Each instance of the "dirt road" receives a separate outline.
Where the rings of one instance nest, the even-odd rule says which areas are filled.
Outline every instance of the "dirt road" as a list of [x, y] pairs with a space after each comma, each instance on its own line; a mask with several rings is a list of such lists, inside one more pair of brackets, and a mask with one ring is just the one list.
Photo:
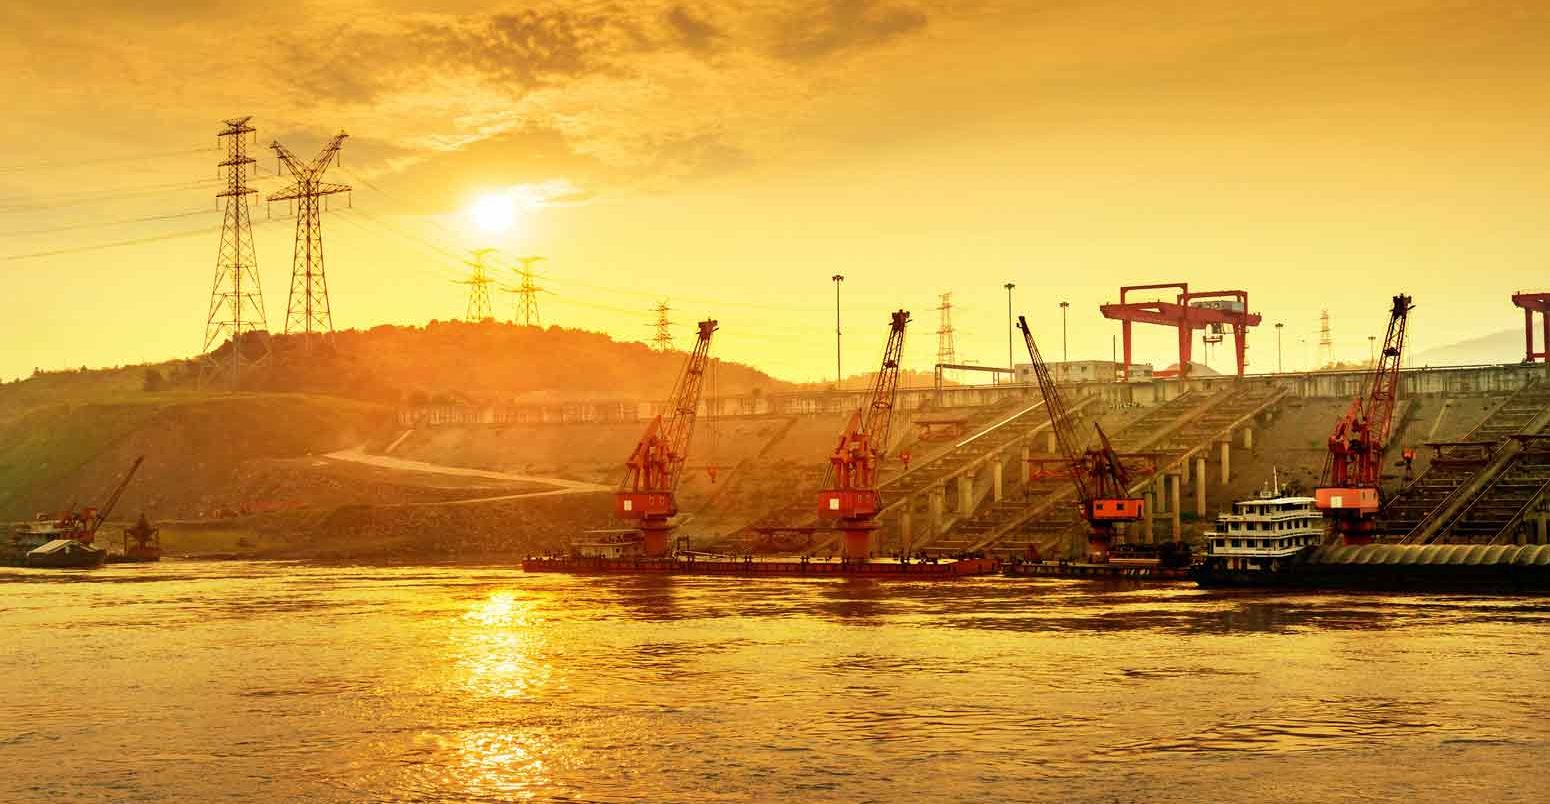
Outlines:
[[541, 477], [441, 465], [380, 455], [367, 454], [360, 447], [329, 453], [324, 457], [334, 460], [356, 463], [397, 471], [429, 473], [502, 481], [538, 483], [554, 487], [548, 490], [477, 498], [437, 504], [469, 504], [530, 497], [607, 492], [613, 491], [612, 487], [593, 483], [557, 478]]

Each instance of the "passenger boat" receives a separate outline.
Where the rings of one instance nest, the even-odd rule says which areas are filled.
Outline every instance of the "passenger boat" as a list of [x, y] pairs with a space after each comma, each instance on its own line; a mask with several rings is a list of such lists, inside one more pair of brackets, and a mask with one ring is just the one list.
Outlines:
[[1201, 586], [1236, 585], [1274, 585], [1279, 576], [1290, 571], [1303, 558], [1321, 545], [1325, 539], [1326, 522], [1313, 497], [1283, 496], [1277, 484], [1268, 485], [1255, 498], [1234, 503], [1233, 511], [1219, 516], [1213, 529], [1205, 534], [1205, 552], [1202, 561], [1194, 567], [1194, 577]]

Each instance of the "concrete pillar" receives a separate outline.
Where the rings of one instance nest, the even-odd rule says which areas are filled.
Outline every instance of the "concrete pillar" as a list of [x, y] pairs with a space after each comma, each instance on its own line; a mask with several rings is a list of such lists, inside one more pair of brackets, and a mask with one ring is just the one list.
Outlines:
[[992, 493], [994, 502], [1002, 502], [1004, 495], [1004, 464], [1000, 459], [996, 459], [992, 465]]
[[1139, 540], [1143, 543], [1152, 543], [1154, 536], [1154, 509], [1156, 496], [1150, 491], [1143, 491], [1143, 509], [1142, 534]]
[[1206, 517], [1206, 459], [1201, 456], [1194, 459], [1196, 475], [1194, 484], [1196, 516], [1201, 521]]
[[944, 528], [945, 493], [941, 488], [931, 490], [928, 499], [931, 532], [936, 535], [940, 535]]
[[1220, 442], [1220, 485], [1227, 486], [1229, 482], [1230, 474], [1230, 450], [1231, 446], [1230, 439], [1225, 439]]
[[1056, 454], [1058, 448], [1056, 434], [1052, 429], [1045, 432], [1045, 452], [1049, 454]]
[[961, 517], [971, 515], [974, 507], [973, 484], [973, 477], [967, 473], [957, 478], [958, 503], [957, 509]]
[[901, 552], [906, 555], [912, 554], [914, 541], [913, 536], [913, 513], [912, 509], [914, 500], [908, 500], [900, 516], [899, 525]]
[[1176, 474], [1171, 476], [1171, 491], [1170, 500], [1171, 528], [1170, 535], [1172, 540], [1177, 541], [1182, 539], [1180, 503], [1181, 492], [1180, 487], [1180, 476]]
[[1547, 531], [1550, 531], [1550, 512], [1540, 514], [1537, 525], [1537, 544], [1547, 544]]
[[1246, 450], [1252, 450], [1253, 446], [1253, 430], [1247, 426], [1242, 429], [1242, 447]]
[[1191, 482], [1191, 462], [1187, 460], [1181, 463], [1180, 471], [1183, 483], [1188, 484]]
[[1167, 512], [1166, 475], [1158, 474], [1155, 478], [1153, 482], [1154, 489], [1153, 494], [1154, 498], [1157, 502], [1157, 513], [1162, 514]]
[[1032, 473], [1030, 464], [1031, 454], [1031, 450], [1029, 446], [1024, 446], [1021, 451], [1021, 477], [1022, 483], [1026, 485], [1031, 482]]

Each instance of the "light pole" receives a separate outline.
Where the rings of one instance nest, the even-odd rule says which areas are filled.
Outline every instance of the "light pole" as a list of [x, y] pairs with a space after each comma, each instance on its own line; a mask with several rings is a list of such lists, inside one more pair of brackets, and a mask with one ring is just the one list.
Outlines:
[[1067, 316], [1069, 305], [1069, 301], [1062, 301], [1058, 303], [1062, 313], [1062, 353], [1061, 376], [1062, 380], [1068, 379], [1069, 369], [1068, 338]]
[[836, 330], [836, 389], [840, 389], [842, 381], [841, 360], [841, 330], [840, 307], [840, 285], [846, 278], [840, 274], [835, 274], [831, 278], [835, 285], [835, 294], [836, 304], [835, 308]]
[[1007, 292], [1007, 327], [1008, 349], [1008, 369], [1014, 371], [1013, 378], [1015, 381], [1015, 365], [1014, 363], [1012, 309], [1012, 292], [1016, 284], [1008, 282], [1004, 286]]
[[1278, 321], [1275, 325], [1277, 340], [1277, 373], [1284, 373], [1282, 358], [1282, 330], [1285, 324]]

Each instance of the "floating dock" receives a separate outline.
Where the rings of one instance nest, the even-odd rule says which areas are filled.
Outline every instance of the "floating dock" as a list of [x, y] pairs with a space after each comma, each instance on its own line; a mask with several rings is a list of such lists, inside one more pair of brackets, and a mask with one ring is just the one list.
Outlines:
[[658, 558], [562, 557], [529, 558], [523, 561], [522, 567], [525, 572], [553, 572], [579, 574], [663, 574], [786, 577], [851, 577], [910, 580], [944, 580], [962, 577], [995, 574], [1001, 562], [988, 558], [946, 559], [907, 562], [896, 559], [851, 560], [836, 558], [811, 558], [796, 556], [771, 556], [715, 557], [679, 556]]
[[1274, 587], [1278, 586], [1393, 591], [1454, 591], [1512, 593], [1523, 592], [1550, 593], [1550, 545], [1497, 545], [1467, 544], [1420, 545], [1372, 544], [1318, 547], [1275, 570], [1227, 570], [1208, 564], [1195, 566], [1194, 577], [1201, 586]]

